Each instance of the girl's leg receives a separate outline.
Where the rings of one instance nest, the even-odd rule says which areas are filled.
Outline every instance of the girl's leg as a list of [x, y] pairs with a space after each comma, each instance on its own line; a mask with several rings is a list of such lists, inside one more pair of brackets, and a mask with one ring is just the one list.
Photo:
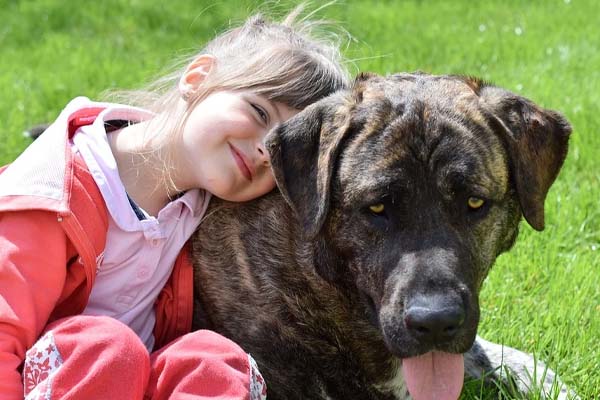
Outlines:
[[216, 400], [266, 400], [266, 385], [253, 360], [237, 344], [212, 331], [200, 330], [186, 335], [172, 342], [151, 355], [151, 370], [146, 399], [158, 400], [175, 399]]
[[107, 317], [83, 316], [73, 316], [56, 321], [48, 326], [44, 334], [27, 353], [23, 371], [24, 385], [26, 400], [41, 399], [97, 399], [126, 400], [142, 399], [148, 379], [150, 366], [148, 351], [135, 333], [125, 325], [114, 319]]

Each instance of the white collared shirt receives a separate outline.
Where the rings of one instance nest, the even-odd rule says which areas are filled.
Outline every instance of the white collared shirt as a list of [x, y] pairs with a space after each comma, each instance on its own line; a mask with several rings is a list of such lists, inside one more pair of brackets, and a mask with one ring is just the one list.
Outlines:
[[92, 125], [82, 127], [73, 137], [73, 149], [81, 154], [106, 203], [108, 211], [108, 230], [104, 255], [98, 266], [95, 282], [84, 314], [109, 316], [119, 320], [134, 330], [145, 344], [149, 351], [153, 350], [154, 341], [153, 332], [155, 321], [154, 303], [171, 274], [174, 263], [182, 248], [202, 219], [210, 199], [210, 194], [202, 190], [190, 190], [178, 198], [170, 202], [154, 217], [145, 213], [146, 219], [140, 220], [133, 210], [119, 176], [116, 162], [109, 145], [104, 123], [113, 120], [141, 121], [151, 118], [152, 114], [143, 110], [126, 106], [114, 105], [101, 113]]

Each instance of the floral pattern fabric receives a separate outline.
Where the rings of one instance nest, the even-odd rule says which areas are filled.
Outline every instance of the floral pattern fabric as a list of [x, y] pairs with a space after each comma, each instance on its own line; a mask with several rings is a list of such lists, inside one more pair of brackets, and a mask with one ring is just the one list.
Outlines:
[[248, 357], [251, 371], [250, 373], [251, 377], [250, 382], [250, 400], [267, 400], [267, 387], [264, 379], [260, 373], [257, 365], [254, 359], [249, 355]]
[[31, 349], [27, 350], [23, 373], [23, 377], [25, 400], [50, 400], [52, 392], [52, 382], [53, 378], [64, 362], [56, 346], [53, 334], [50, 330], [38, 340]]

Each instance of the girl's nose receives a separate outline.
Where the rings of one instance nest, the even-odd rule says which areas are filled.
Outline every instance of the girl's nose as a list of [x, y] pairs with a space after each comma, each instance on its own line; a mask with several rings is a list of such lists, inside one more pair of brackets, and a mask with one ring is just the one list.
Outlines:
[[270, 166], [270, 159], [269, 154], [266, 149], [265, 144], [261, 141], [257, 143], [258, 161], [257, 163], [262, 165], [269, 166]]

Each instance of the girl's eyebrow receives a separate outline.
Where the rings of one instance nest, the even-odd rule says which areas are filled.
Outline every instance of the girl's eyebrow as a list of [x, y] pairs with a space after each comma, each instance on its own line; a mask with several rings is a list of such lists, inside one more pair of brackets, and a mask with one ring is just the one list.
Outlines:
[[282, 117], [279, 109], [277, 104], [273, 102], [270, 100], [268, 100], [269, 103], [274, 110], [276, 116], [278, 121], [281, 121], [282, 119]]

